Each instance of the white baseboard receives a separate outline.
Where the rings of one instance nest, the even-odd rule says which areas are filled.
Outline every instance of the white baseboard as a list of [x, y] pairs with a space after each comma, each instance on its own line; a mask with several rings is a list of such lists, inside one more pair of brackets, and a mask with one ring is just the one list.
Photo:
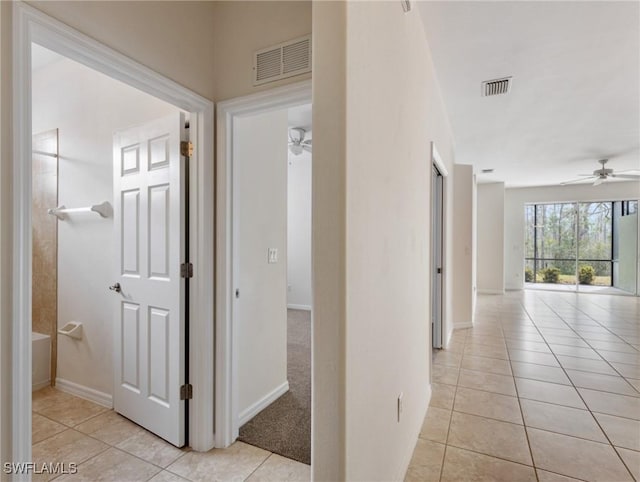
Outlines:
[[46, 380], [44, 381], [43, 381], [35, 383], [32, 384], [32, 392], [35, 391], [39, 390], [48, 386], [50, 386], [51, 383], [50, 380]]
[[273, 390], [239, 414], [239, 422], [238, 426], [240, 427], [256, 416], [260, 412], [272, 403], [289, 390], [289, 384], [287, 380], [285, 382]]
[[448, 333], [446, 337], [446, 339], [443, 348], [447, 349], [450, 345], [451, 340], [453, 333], [455, 329], [455, 325]]
[[504, 290], [484, 289], [479, 289], [478, 288], [477, 293], [483, 295], [502, 295], [504, 294]]
[[90, 388], [84, 386], [61, 378], [56, 378], [56, 386], [59, 390], [79, 397], [91, 401], [109, 409], [113, 408], [113, 400], [112, 395]]
[[294, 304], [288, 304], [287, 307], [288, 309], [292, 309], [308, 311], [312, 311], [312, 307], [310, 305]]
[[471, 328], [473, 327], [473, 323], [472, 321], [468, 321], [466, 322], [457, 322], [453, 324], [453, 329], [456, 330]]

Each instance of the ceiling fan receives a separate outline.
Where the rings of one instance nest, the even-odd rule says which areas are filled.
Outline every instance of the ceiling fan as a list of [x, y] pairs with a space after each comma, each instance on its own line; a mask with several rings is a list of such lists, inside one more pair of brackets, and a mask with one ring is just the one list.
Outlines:
[[304, 151], [312, 152], [312, 139], [305, 139], [307, 131], [303, 128], [299, 127], [294, 127], [289, 130], [289, 142], [288, 144], [290, 152], [295, 155], [300, 155]]
[[564, 185], [594, 180], [593, 185], [596, 186], [611, 178], [622, 179], [635, 179], [640, 180], [640, 174], [625, 174], [629, 172], [640, 172], [640, 170], [635, 169], [616, 172], [612, 169], [608, 169], [605, 167], [609, 159], [598, 160], [602, 167], [596, 170], [591, 174], [581, 174], [579, 178], [567, 181], [561, 182], [560, 185]]

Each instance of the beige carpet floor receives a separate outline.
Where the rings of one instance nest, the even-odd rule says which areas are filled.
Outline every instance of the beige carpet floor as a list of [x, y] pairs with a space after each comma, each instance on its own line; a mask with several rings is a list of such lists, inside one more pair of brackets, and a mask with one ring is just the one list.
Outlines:
[[240, 428], [239, 440], [306, 464], [310, 464], [311, 426], [311, 324], [310, 311], [288, 310], [288, 371], [289, 391]]

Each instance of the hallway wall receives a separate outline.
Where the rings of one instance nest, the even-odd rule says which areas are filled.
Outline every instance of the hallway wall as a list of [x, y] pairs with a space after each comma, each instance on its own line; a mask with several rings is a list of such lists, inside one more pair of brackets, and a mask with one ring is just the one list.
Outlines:
[[[315, 354], [314, 376], [323, 384], [315, 387], [319, 399], [332, 402], [332, 425], [344, 424], [345, 436], [334, 440], [333, 458], [314, 458], [314, 478], [321, 480], [400, 480], [404, 476], [430, 396], [428, 382], [430, 359], [429, 333], [430, 245], [429, 239], [430, 197], [430, 140], [434, 140], [446, 166], [453, 172], [453, 141], [418, 11], [404, 14], [400, 4], [393, 2], [376, 3], [360, 2], [319, 4], [314, 4], [314, 34], [323, 35], [321, 46], [314, 42], [314, 65], [321, 68], [314, 78], [314, 222], [314, 274], [322, 274], [315, 279], [314, 334], [324, 340], [332, 331], [339, 358], [329, 361], [332, 352]], [[330, 434], [315, 420], [321, 443], [327, 443]], [[398, 396], [402, 393], [404, 409], [398, 421]], [[332, 366], [336, 374], [329, 378], [323, 368]], [[325, 253], [337, 253], [336, 259], [328, 259]]]
[[209, 2], [214, 4], [213, 22], [209, 29], [213, 32], [213, 71], [215, 86], [213, 98], [216, 102], [312, 78], [310, 73], [254, 87], [252, 83], [252, 66], [253, 52], [274, 45], [312, 33], [311, 1], [253, 1], [231, 1]]
[[504, 276], [505, 206], [505, 192], [504, 183], [490, 183], [478, 184], [477, 189], [477, 284], [478, 294], [502, 294], [504, 290]]
[[451, 243], [453, 255], [452, 274], [453, 281], [452, 294], [456, 298], [452, 305], [452, 328], [468, 328], [473, 323], [476, 292], [476, 235], [475, 231], [476, 219], [476, 181], [472, 165], [455, 164], [454, 169], [453, 212], [451, 216], [454, 236]]
[[214, 45], [223, 39], [216, 39], [216, 31], [212, 27], [215, 20], [216, 2], [186, 1], [182, 2], [160, 1], [115, 2], [107, 0], [83, 2], [73, 0], [27, 1], [30, 5], [58, 20], [86, 34], [108, 46], [210, 99], [214, 99], [215, 79]]

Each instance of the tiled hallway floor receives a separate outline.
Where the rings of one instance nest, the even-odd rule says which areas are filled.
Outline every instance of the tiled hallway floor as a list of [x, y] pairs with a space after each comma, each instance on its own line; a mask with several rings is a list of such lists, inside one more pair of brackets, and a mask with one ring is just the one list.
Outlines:
[[410, 481], [562, 481], [581, 480], [614, 482], [640, 480], [640, 300], [633, 297], [527, 291], [499, 296], [479, 296], [474, 328], [454, 332], [450, 346], [434, 354], [432, 370], [432, 398], [406, 478]]
[[46, 388], [33, 393], [33, 461], [39, 466], [44, 463], [77, 464], [77, 473], [58, 476], [34, 475], [33, 480], [60, 480], [129, 482], [134, 481], [173, 482], [189, 480], [196, 481], [245, 481], [249, 482], [268, 481], [309, 481], [311, 467], [238, 441], [227, 449], [214, 449], [206, 453], [199, 453], [184, 449], [178, 449], [114, 412], [93, 403], [51, 388]]

